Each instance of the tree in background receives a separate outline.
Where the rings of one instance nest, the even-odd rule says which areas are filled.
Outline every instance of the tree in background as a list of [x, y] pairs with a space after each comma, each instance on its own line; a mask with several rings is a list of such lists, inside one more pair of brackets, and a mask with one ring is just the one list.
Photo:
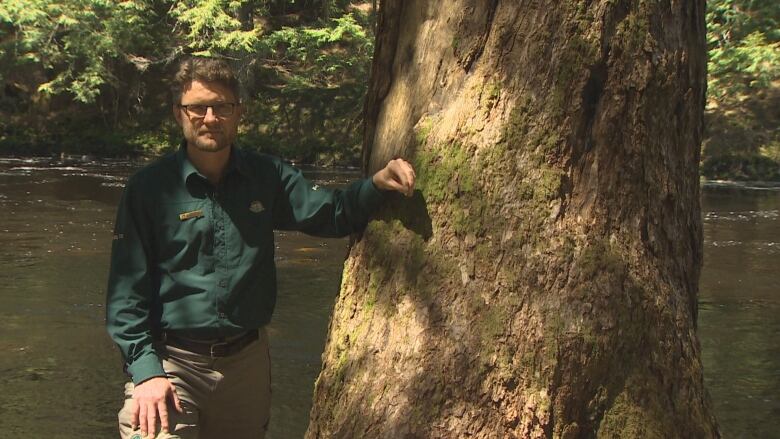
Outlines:
[[780, 79], [780, 3], [774, 0], [710, 0], [708, 4], [707, 20], [708, 24], [709, 66], [709, 77], [708, 86], [710, 100], [723, 101], [734, 95], [753, 93], [771, 87], [773, 82]]
[[704, 175], [714, 178], [780, 180], [780, 89], [780, 3], [775, 0], [709, 0], [707, 6], [709, 61], [709, 78], [708, 85], [709, 105], [707, 114], [708, 138], [704, 150]]
[[11, 111], [4, 118], [4, 138], [15, 133], [19, 139], [50, 140], [38, 135], [50, 131], [52, 121], [73, 134], [85, 125], [98, 125], [107, 130], [116, 130], [128, 117], [143, 114], [146, 94], [144, 75], [150, 63], [138, 54], [151, 58], [161, 58], [160, 48], [165, 46], [165, 36], [155, 24], [161, 13], [145, 2], [132, 1], [122, 2], [87, 0], [52, 1], [48, 0], [8, 0], [0, 3], [0, 97], [5, 111]]
[[[2, 128], [0, 142], [7, 146], [22, 145], [22, 150], [43, 142], [45, 148], [92, 149], [98, 152], [141, 150], [174, 142], [175, 130], [171, 130], [166, 82], [168, 67], [183, 53], [225, 56], [233, 60], [244, 76], [249, 107], [243, 138], [248, 145], [312, 161], [322, 156], [355, 158], [367, 67], [373, 50], [368, 3], [354, 5], [342, 0], [270, 0], [266, 1], [188, 0], [133, 0], [118, 2], [103, 0], [10, 0], [0, 3], [0, 99], [9, 104], [15, 117]], [[82, 132], [82, 138], [73, 139], [72, 132]]]
[[[250, 112], [242, 129], [245, 146], [258, 147], [299, 160], [343, 163], [357, 160], [366, 73], [373, 49], [373, 32], [376, 1], [316, 0], [2, 0], [0, 10], [0, 152], [90, 151], [99, 154], [153, 153], [176, 140], [176, 132], [169, 121], [166, 79], [169, 65], [182, 53], [220, 54], [234, 59], [245, 75]], [[712, 0], [707, 2], [709, 65], [709, 103], [704, 153], [704, 175], [715, 178], [780, 179], [780, 93], [777, 86], [780, 81], [780, 4], [773, 0]]]
[[681, 2], [453, 0], [444, 8], [436, 1], [382, 2], [366, 113], [365, 154], [368, 173], [391, 156], [413, 158], [420, 188], [413, 200], [392, 200], [351, 246], [316, 388], [307, 438], [404, 438], [408, 437], [477, 438], [719, 438], [703, 379], [696, 323], [698, 280], [703, 256], [698, 171], [705, 94], [706, 52], [703, 0]]

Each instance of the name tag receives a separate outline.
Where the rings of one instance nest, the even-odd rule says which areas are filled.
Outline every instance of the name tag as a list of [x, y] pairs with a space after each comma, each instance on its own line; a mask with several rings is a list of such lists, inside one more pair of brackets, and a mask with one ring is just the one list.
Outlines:
[[198, 218], [204, 216], [204, 215], [202, 210], [196, 210], [194, 211], [186, 212], [179, 214], [179, 218], [182, 222], [183, 221], [194, 218]]

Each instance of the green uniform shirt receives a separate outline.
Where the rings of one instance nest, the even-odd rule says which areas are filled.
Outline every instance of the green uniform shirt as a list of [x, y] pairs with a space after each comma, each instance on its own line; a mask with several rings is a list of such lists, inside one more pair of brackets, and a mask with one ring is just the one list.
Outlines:
[[274, 259], [274, 229], [299, 230], [309, 234], [326, 237], [344, 236], [364, 226], [370, 213], [381, 203], [382, 195], [369, 179], [357, 181], [344, 190], [325, 189], [307, 181], [298, 170], [273, 157], [233, 148], [227, 170], [219, 186], [214, 186], [193, 167], [183, 148], [140, 170], [128, 180], [118, 210], [113, 243], [107, 297], [107, 330], [124, 355], [127, 370], [136, 384], [153, 376], [166, 376], [153, 346], [154, 336], [162, 330], [184, 331], [191, 336], [209, 338], [232, 335], [263, 326], [270, 321], [276, 298], [276, 273]]

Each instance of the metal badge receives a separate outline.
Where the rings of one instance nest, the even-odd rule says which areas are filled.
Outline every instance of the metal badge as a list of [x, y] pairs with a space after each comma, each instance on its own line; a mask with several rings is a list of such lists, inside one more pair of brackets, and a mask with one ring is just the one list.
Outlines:
[[182, 222], [183, 221], [193, 218], [198, 218], [204, 216], [203, 211], [201, 210], [196, 210], [194, 211], [186, 212], [179, 214], [179, 218]]

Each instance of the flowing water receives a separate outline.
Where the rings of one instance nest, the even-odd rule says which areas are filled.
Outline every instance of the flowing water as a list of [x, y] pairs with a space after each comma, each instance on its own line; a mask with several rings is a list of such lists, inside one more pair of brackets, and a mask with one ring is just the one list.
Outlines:
[[[114, 212], [125, 178], [139, 165], [130, 163], [75, 161], [69, 164], [47, 159], [0, 159], [0, 382], [0, 437], [42, 438], [115, 438], [115, 414], [121, 405], [123, 377], [120, 356], [104, 331], [104, 295]], [[780, 438], [780, 300], [778, 260], [780, 253], [780, 189], [708, 186], [703, 191], [705, 263], [701, 284], [699, 325], [706, 379], [725, 438]], [[347, 241], [343, 239], [315, 239], [296, 233], [277, 233], [277, 261], [280, 285], [277, 309], [270, 327], [274, 394], [270, 439], [301, 438], [306, 427], [314, 380], [318, 374], [329, 314], [335, 301]], [[319, 171], [309, 174], [322, 185], [341, 185], [356, 174]]]
[[704, 221], [705, 261], [700, 283], [699, 314], [699, 327], [706, 384], [713, 401], [724, 438], [780, 438], [780, 188], [719, 185], [706, 185], [703, 191], [702, 202]]

